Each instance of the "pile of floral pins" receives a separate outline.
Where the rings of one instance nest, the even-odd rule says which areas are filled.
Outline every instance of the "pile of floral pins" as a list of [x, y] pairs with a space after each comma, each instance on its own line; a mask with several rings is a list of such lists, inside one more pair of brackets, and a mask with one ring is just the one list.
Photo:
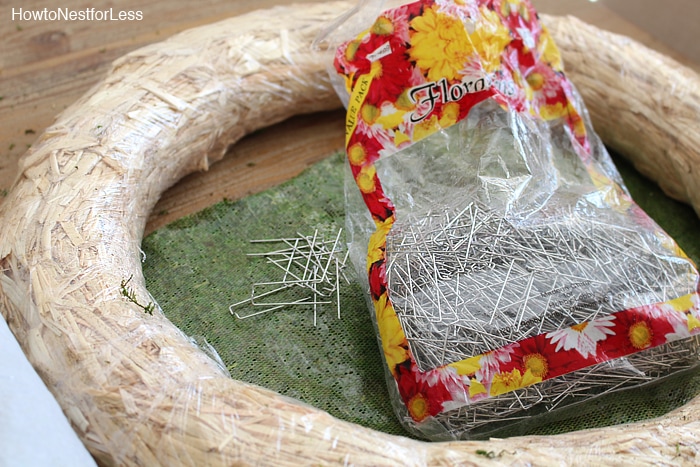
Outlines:
[[[317, 229], [312, 236], [306, 236], [296, 233], [299, 237], [251, 240], [251, 243], [279, 244], [282, 248], [260, 253], [247, 253], [251, 257], [263, 258], [267, 263], [275, 266], [281, 275], [274, 280], [256, 282], [251, 285], [250, 297], [230, 305], [229, 310], [237, 319], [245, 319], [279, 309], [295, 307], [313, 307], [313, 322], [316, 327], [318, 310], [321, 305], [335, 304], [338, 320], [341, 314], [340, 301], [340, 277], [349, 283], [344, 271], [348, 255], [341, 243], [342, 228], [332, 240], [326, 240], [320, 236]], [[282, 293], [291, 289], [307, 292], [300, 298], [290, 299]], [[241, 314], [233, 309], [246, 306], [256, 310], [247, 314]]]
[[[662, 261], [662, 254], [669, 254], [656, 239], [647, 237], [633, 226], [582, 215], [571, 211], [554, 216], [547, 223], [515, 225], [479, 203], [471, 202], [467, 206], [446, 208], [420, 215], [414, 214], [396, 222], [387, 238], [387, 278], [390, 296], [417, 365], [424, 371], [500, 348], [533, 336], [601, 318], [615, 311], [645, 304], [660, 302], [692, 292], [687, 290], [692, 269], [684, 262]], [[461, 438], [523, 419], [618, 390], [656, 380], [671, 373], [697, 365], [700, 340], [693, 338], [642, 351], [624, 358], [599, 364], [440, 414], [435, 418], [453, 438]]]
[[665, 260], [669, 253], [657, 240], [619, 219], [583, 216], [574, 212], [559, 213], [542, 223], [516, 225], [474, 201], [465, 207], [439, 210], [426, 214], [408, 216], [395, 224], [387, 239], [387, 280], [391, 298], [419, 368], [426, 370], [474, 356], [533, 336], [601, 318], [619, 310], [665, 301], [693, 292], [688, 279], [694, 272], [687, 262]]

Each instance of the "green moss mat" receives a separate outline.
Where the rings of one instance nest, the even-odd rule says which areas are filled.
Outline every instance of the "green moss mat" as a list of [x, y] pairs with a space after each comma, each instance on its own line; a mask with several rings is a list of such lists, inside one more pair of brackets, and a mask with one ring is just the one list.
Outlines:
[[[240, 321], [229, 313], [229, 305], [249, 296], [251, 283], [275, 276], [265, 262], [245, 257], [247, 252], [266, 251], [267, 246], [251, 245], [248, 240], [313, 234], [315, 229], [330, 240], [344, 223], [343, 160], [338, 154], [316, 165], [297, 178], [278, 187], [236, 202], [223, 202], [154, 232], [143, 241], [143, 249], [147, 256], [144, 269], [148, 288], [172, 322], [190, 336], [203, 336], [217, 350], [233, 378], [263, 386], [325, 410], [336, 417], [389, 433], [405, 434], [395, 417], [388, 398], [379, 350], [362, 292], [357, 285], [344, 286], [341, 291], [342, 319], [337, 320], [335, 305], [328, 305], [319, 313], [317, 326], [313, 327], [313, 312], [311, 307], [275, 311]], [[631, 421], [662, 414], [700, 391], [699, 378], [687, 376], [671, 388], [654, 389], [661, 395], [652, 402], [649, 389], [615, 400], [592, 404], [594, 411], [583, 417], [566, 418], [525, 431], [544, 434], [607, 424]], [[635, 199], [674, 237], [696, 263], [700, 258], [700, 221], [690, 208], [667, 198], [653, 185], [641, 177], [624, 161], [616, 159], [618, 166]]]

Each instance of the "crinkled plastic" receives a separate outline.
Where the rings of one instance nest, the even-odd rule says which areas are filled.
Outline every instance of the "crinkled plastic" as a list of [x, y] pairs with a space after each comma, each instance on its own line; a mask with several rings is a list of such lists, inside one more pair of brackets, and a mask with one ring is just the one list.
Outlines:
[[593, 130], [583, 102], [566, 76], [557, 47], [529, 2], [421, 0], [381, 11], [378, 3], [365, 4], [358, 14], [328, 36], [342, 40], [335, 54], [335, 87], [347, 107], [346, 134], [348, 169], [347, 219], [352, 236], [352, 258], [366, 283], [386, 366], [387, 378], [398, 416], [406, 428], [417, 435], [434, 440], [485, 437], [515, 424], [531, 424], [578, 404], [583, 407], [602, 395], [658, 381], [697, 366], [700, 325], [698, 274], [693, 264], [666, 233], [634, 203], [600, 140]]

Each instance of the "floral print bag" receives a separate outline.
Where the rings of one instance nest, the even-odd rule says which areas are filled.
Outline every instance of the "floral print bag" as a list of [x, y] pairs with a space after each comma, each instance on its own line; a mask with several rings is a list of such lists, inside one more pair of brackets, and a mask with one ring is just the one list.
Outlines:
[[[421, 0], [382, 11], [361, 33], [345, 39], [336, 49], [334, 62], [336, 86], [347, 107], [346, 146], [348, 164], [347, 215], [354, 261], [364, 278], [397, 414], [408, 430], [421, 437], [438, 440], [492, 436], [505, 427], [528, 423], [609, 393], [640, 386], [697, 366], [700, 322], [697, 269], [672, 240], [633, 202], [603, 145], [593, 131], [581, 99], [567, 77], [557, 48], [528, 0]], [[379, 9], [374, 3], [360, 10], [365, 12]]]

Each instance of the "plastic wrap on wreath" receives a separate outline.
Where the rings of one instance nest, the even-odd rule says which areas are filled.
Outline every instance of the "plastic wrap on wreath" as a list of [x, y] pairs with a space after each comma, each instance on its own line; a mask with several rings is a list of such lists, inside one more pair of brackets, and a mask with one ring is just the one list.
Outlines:
[[347, 214], [353, 261], [366, 280], [394, 404], [401, 420], [412, 433], [434, 440], [485, 437], [510, 424], [529, 423], [605, 394], [658, 381], [698, 365], [700, 322], [697, 269], [667, 234], [633, 202], [600, 140], [592, 130], [583, 102], [566, 77], [558, 50], [529, 2], [424, 0], [384, 10], [370, 3], [350, 22], [339, 25], [333, 35], [344, 38], [335, 55], [335, 87], [347, 106], [346, 143], [348, 166]]

